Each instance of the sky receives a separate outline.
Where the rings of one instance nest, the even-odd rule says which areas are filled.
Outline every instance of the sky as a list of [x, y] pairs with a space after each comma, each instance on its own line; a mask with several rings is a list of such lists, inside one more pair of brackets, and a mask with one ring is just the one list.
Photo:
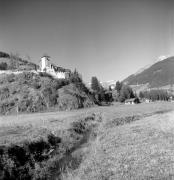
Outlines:
[[173, 0], [0, 0], [0, 51], [4, 51], [10, 53], [17, 53], [22, 57], [30, 57], [32, 62], [39, 63], [41, 56], [45, 53], [49, 55], [53, 63], [59, 66], [73, 70], [76, 68], [82, 75], [84, 81], [89, 82], [92, 76], [96, 76], [100, 81], [117, 80], [122, 80], [131, 74], [143, 67], [156, 61], [157, 58], [162, 55], [174, 55], [174, 19], [173, 13], [174, 5]]

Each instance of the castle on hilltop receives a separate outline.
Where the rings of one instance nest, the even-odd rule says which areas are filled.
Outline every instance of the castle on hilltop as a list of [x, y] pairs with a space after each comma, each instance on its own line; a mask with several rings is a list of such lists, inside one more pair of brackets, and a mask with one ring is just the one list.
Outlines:
[[41, 57], [40, 64], [40, 72], [45, 72], [49, 74], [58, 79], [64, 79], [69, 78], [70, 74], [71, 71], [69, 69], [65, 69], [61, 67], [59, 67], [51, 63], [50, 58], [51, 57], [44, 55], [46, 56]]

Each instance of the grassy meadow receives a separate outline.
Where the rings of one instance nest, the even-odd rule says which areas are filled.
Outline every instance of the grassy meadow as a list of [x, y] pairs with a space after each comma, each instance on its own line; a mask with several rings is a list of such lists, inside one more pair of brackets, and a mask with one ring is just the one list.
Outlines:
[[46, 131], [51, 131], [55, 133], [68, 129], [71, 123], [89, 115], [93, 114], [93, 113], [102, 115], [103, 121], [109, 123], [113, 121], [114, 119], [123, 117], [139, 115], [141, 116], [147, 114], [151, 115], [156, 112], [166, 111], [170, 111], [174, 109], [174, 104], [165, 102], [159, 102], [155, 103], [145, 104], [141, 104], [130, 106], [132, 105], [117, 104], [117, 103], [112, 106], [105, 106], [82, 109], [79, 110], [56, 112], [34, 113], [30, 114], [22, 114], [16, 115], [0, 116], [0, 144], [9, 143], [14, 143], [17, 141], [21, 141], [25, 139], [31, 139], [34, 137], [42, 137]]
[[[174, 135], [174, 111], [173, 113], [174, 104], [164, 103], [153, 103], [151, 104], [144, 104], [132, 106], [122, 106], [114, 110], [114, 107], [105, 112], [103, 121], [100, 126], [97, 133], [98, 135], [94, 141], [90, 144], [86, 153], [86, 157], [78, 169], [74, 171], [68, 170], [66, 174], [64, 174], [63, 179], [70, 180], [102, 180], [129, 179], [133, 180], [146, 179], [173, 179], [174, 175], [173, 171], [174, 165], [174, 145], [173, 141]], [[117, 122], [121, 119], [123, 121], [128, 119], [127, 123]]]
[[[173, 154], [174, 146], [173, 142], [174, 134], [174, 103], [166, 102], [156, 102], [154, 103], [133, 105], [115, 104], [108, 106], [95, 107], [71, 111], [61, 112], [51, 112], [15, 115], [0, 116], [0, 146], [7, 146], [16, 145], [20, 146], [25, 142], [37, 142], [41, 139], [46, 139], [53, 135], [54, 144], [50, 143], [45, 144], [50, 148], [44, 150], [43, 154], [49, 154], [46, 160], [44, 158], [44, 163], [37, 160], [31, 162], [42, 167], [36, 168], [35, 164], [32, 168], [36, 169], [35, 174], [30, 176], [36, 179], [58, 179], [67, 180], [72, 179], [77, 180], [82, 179], [86, 180], [128, 179], [170, 179], [174, 178], [173, 170], [174, 164]], [[58, 137], [62, 140], [56, 144], [55, 140]], [[48, 153], [52, 150], [56, 152], [52, 156]], [[76, 162], [75, 165], [70, 166], [68, 162]], [[86, 137], [86, 132], [90, 130], [90, 134]], [[45, 167], [49, 165], [49, 168]], [[49, 177], [47, 174], [49, 171]], [[40, 176], [35, 175], [40, 174]]]

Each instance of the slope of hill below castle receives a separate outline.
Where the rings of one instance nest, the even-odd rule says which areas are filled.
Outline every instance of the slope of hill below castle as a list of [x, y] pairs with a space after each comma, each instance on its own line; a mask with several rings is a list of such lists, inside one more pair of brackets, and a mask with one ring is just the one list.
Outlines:
[[0, 114], [25, 113], [34, 112], [45, 111], [53, 109], [60, 110], [68, 110], [81, 108], [85, 107], [89, 107], [94, 105], [94, 100], [92, 95], [90, 91], [86, 87], [81, 80], [77, 81], [73, 75], [72, 72], [71, 77], [63, 79], [57, 79], [46, 73], [37, 72], [36, 70], [39, 68], [36, 64], [22, 59], [16, 56], [12, 55], [2, 52], [0, 52]]
[[29, 72], [25, 72], [17, 75], [12, 74], [8, 75], [9, 74], [4, 74], [0, 75], [0, 114], [5, 114], [33, 112], [45, 111], [54, 108], [57, 110], [68, 110], [75, 109], [92, 106], [94, 103], [91, 95], [88, 89], [84, 86], [82, 82], [74, 83], [67, 79], [54, 79], [47, 75], [41, 75]]

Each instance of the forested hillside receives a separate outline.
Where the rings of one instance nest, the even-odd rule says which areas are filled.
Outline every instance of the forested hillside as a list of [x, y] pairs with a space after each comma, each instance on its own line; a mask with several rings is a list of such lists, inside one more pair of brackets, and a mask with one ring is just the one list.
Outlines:
[[85, 107], [89, 107], [94, 105], [93, 97], [90, 91], [86, 87], [83, 82], [77, 71], [71, 73], [70, 78], [66, 79], [55, 79], [51, 76], [45, 73], [34, 73], [29, 70], [35, 70], [39, 67], [37, 65], [31, 62], [25, 60], [15, 55], [9, 54], [4, 52], [0, 52], [0, 70], [24, 71], [23, 73], [17, 74], [0, 74], [0, 114], [6, 114], [28, 112], [34, 112], [50, 110], [50, 109], [55, 108], [58, 110], [68, 110], [81, 108]]
[[65, 80], [61, 79], [57, 80], [46, 74], [40, 74], [40, 75], [33, 73], [28, 72], [24, 72], [24, 73], [16, 75], [12, 74], [8, 75], [4, 74], [0, 76], [0, 113], [3, 114], [15, 113], [28, 112], [35, 112], [48, 110], [51, 108], [56, 108], [59, 110], [68, 110], [86, 107], [92, 106], [94, 103], [92, 99], [92, 96], [89, 91], [82, 82], [73, 82], [72, 79]]
[[160, 61], [154, 64], [140, 73], [136, 74], [134, 74], [125, 79], [123, 82], [128, 84], [129, 85], [149, 84], [149, 87], [152, 88], [156, 88], [173, 84], [174, 82], [174, 57], [170, 57], [162, 61]]

